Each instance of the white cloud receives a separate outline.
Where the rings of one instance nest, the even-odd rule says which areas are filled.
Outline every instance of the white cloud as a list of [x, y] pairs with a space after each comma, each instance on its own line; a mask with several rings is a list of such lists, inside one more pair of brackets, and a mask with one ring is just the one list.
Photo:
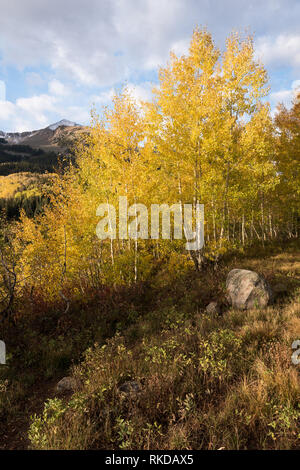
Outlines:
[[55, 97], [47, 95], [39, 95], [28, 98], [18, 98], [15, 103], [8, 101], [0, 102], [0, 120], [10, 124], [9, 130], [23, 132], [21, 131], [33, 130], [36, 126], [40, 127], [48, 123], [47, 113], [55, 111]]
[[7, 101], [0, 102], [0, 122], [6, 123], [3, 130], [14, 132], [20, 132], [29, 131], [45, 127], [58, 120], [65, 118], [80, 123], [87, 123], [90, 119], [90, 112], [88, 106], [78, 106], [68, 103], [67, 105], [64, 100], [64, 96], [60, 95], [41, 94], [26, 98], [18, 98], [15, 102]]
[[16, 103], [16, 107], [20, 110], [24, 112], [33, 119], [43, 125], [47, 123], [47, 113], [56, 111], [56, 107], [57, 99], [53, 96], [43, 94], [41, 95], [35, 96], [28, 98], [21, 98], [17, 99]]
[[104, 91], [96, 95], [91, 96], [91, 105], [97, 104], [102, 105], [106, 105], [110, 103], [115, 93], [115, 92], [113, 88], [108, 89], [110, 90]]
[[60, 81], [56, 79], [55, 79], [51, 81], [48, 86], [49, 92], [51, 94], [59, 96], [66, 96], [69, 92], [69, 91], [65, 85]]
[[297, 68], [300, 67], [300, 35], [280, 34], [276, 37], [262, 37], [258, 38], [256, 46], [256, 53], [257, 57], [261, 59], [263, 63], [268, 64], [274, 64], [277, 66], [285, 66], [290, 65]]
[[8, 101], [0, 101], [0, 120], [11, 119], [14, 115], [16, 110], [14, 104]]
[[176, 43], [172, 44], [171, 49], [177, 56], [186, 55], [188, 52], [189, 48], [190, 38], [186, 38], [175, 42]]
[[[195, 24], [213, 16], [211, 10], [206, 0], [125, 0], [87, 0], [83, 2], [67, 0], [54, 0], [50, 2], [33, 0], [22, 2], [18, 0], [10, 0], [10, 2], [1, 2], [0, 30], [1, 34], [0, 52], [4, 64], [16, 66], [21, 69], [27, 66], [33, 67], [39, 65], [50, 66], [59, 79], [65, 78], [86, 86], [112, 86], [125, 80], [132, 80], [131, 75], [138, 71], [152, 70], [165, 62], [173, 45], [176, 50], [182, 49], [185, 38], [190, 36]], [[118, 50], [122, 54], [115, 54]]]
[[[153, 85], [147, 81], [140, 84], [128, 83], [125, 85], [129, 93], [135, 101], [139, 104], [143, 101], [150, 101], [152, 94], [152, 89]], [[100, 93], [101, 94], [91, 96], [90, 100], [91, 106], [96, 105], [105, 106], [111, 103], [114, 96], [118, 91], [117, 89], [111, 88], [107, 90]]]
[[149, 82], [145, 82], [141, 85], [136, 85], [132, 83], [127, 84], [127, 88], [130, 94], [137, 102], [138, 103], [142, 101], [148, 101], [151, 99], [152, 91], [152, 84]]
[[[2, 108], [2, 115], [10, 115], [12, 108], [16, 113], [15, 117], [5, 123], [5, 127], [41, 126], [59, 113], [64, 117], [78, 121], [67, 113], [74, 112], [86, 117], [91, 103], [106, 104], [110, 101], [113, 88], [121, 83], [128, 82], [138, 99], [147, 99], [149, 95], [148, 81], [154, 79], [156, 69], [168, 60], [170, 49], [179, 55], [187, 52], [189, 39], [196, 24], [206, 26], [211, 31], [218, 46], [223, 47], [225, 38], [233, 29], [255, 31], [256, 37], [257, 54], [269, 65], [287, 66], [300, 71], [300, 36], [299, 32], [300, 0], [238, 0], [223, 1], [219, 0], [65, 0], [44, 0], [8, 1], [0, 0], [1, 7], [0, 24], [1, 37], [0, 46], [0, 71], [9, 66], [24, 72], [24, 82], [31, 87], [45, 87], [49, 82], [48, 91], [43, 88], [44, 94], [29, 98], [23, 98]], [[285, 84], [272, 98], [290, 99], [290, 91]], [[135, 81], [139, 83], [134, 90], [132, 85]], [[17, 95], [15, 90], [10, 94]]]
[[275, 104], [283, 103], [284, 104], [288, 107], [291, 103], [293, 96], [293, 90], [291, 89], [289, 90], [280, 90], [276, 92], [271, 93], [270, 96], [271, 101]]
[[292, 89], [296, 92], [298, 92], [300, 89], [300, 80], [297, 80], [293, 81], [292, 85]]
[[27, 66], [50, 66], [59, 80], [67, 79], [86, 86], [111, 87], [120, 82], [133, 79], [131, 75], [138, 71], [154, 70], [159, 64], [165, 63], [171, 49], [180, 54], [186, 52], [188, 41], [194, 27], [198, 24], [207, 26], [217, 40], [223, 43], [224, 39], [232, 29], [244, 29], [249, 27], [250, 31], [256, 31], [259, 52], [269, 61], [286, 58], [294, 63], [299, 64], [299, 26], [300, 0], [251, 0], [240, 0], [237, 5], [236, 0], [168, 0], [88, 0], [84, 1], [62, 0], [28, 0], [22, 2], [18, 0], [2, 1], [1, 6], [0, 27], [1, 35], [0, 52], [3, 64], [12, 65], [21, 69]]
[[81, 65], [80, 61], [72, 51], [67, 49], [65, 45], [55, 42], [55, 46], [56, 52], [53, 56], [51, 61], [51, 65], [54, 70], [58, 70], [62, 72], [71, 79], [85, 85], [91, 86], [97, 83], [97, 80], [92, 71], [90, 71], [91, 67], [87, 64]]
[[270, 99], [273, 105], [278, 105], [276, 104], [282, 103], [288, 108], [290, 108], [294, 99], [295, 99], [300, 90], [300, 80], [295, 80], [297, 81], [293, 81], [290, 89], [285, 89], [270, 93]]
[[69, 106], [62, 109], [62, 107], [60, 108], [60, 112], [61, 116], [64, 116], [64, 118], [77, 123], [82, 124], [86, 124], [90, 122], [90, 110], [88, 107], [78, 106]]

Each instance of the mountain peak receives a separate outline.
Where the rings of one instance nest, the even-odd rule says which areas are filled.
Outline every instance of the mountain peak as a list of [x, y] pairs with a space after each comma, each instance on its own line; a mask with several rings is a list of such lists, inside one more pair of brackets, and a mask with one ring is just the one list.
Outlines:
[[81, 125], [74, 122], [70, 121], [66, 119], [59, 120], [61, 121], [55, 123], [48, 126], [47, 129], [53, 130], [53, 131], [57, 129], [58, 127], [63, 126], [73, 127], [75, 126], [79, 126]]

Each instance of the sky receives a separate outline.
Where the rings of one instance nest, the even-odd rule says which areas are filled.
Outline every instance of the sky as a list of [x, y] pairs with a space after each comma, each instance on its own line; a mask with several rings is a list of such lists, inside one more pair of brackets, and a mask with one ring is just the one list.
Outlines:
[[232, 30], [254, 34], [256, 55], [267, 67], [271, 89], [269, 98], [273, 111], [278, 101], [290, 105], [294, 90], [300, 86], [300, 0], [50, 0], [0, 0], [0, 130], [18, 132], [42, 128], [63, 118], [83, 124], [89, 124], [92, 105], [101, 112], [102, 107], [109, 104], [114, 92], [126, 84], [136, 99], [151, 99], [151, 87], [157, 80], [157, 68], [167, 62], [171, 50], [180, 55], [186, 53], [193, 30], [196, 26], [205, 26], [212, 34], [217, 46], [223, 49], [226, 38]]

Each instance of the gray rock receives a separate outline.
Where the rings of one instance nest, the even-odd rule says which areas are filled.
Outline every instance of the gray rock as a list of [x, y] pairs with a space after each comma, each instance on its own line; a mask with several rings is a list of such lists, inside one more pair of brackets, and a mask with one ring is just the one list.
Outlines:
[[58, 383], [56, 387], [56, 391], [60, 393], [69, 392], [74, 391], [76, 387], [76, 382], [74, 378], [72, 377], [63, 377]]
[[207, 314], [221, 314], [221, 308], [218, 302], [212, 301], [214, 302], [210, 302], [207, 306], [205, 310]]
[[270, 287], [265, 280], [257, 273], [249, 270], [241, 269], [234, 269], [229, 272], [226, 280], [227, 298], [232, 307], [241, 310], [246, 310], [256, 308], [265, 308], [273, 299], [273, 295]]
[[141, 386], [138, 382], [134, 381], [128, 381], [119, 386], [119, 391], [126, 394], [136, 394], [140, 392], [141, 390]]

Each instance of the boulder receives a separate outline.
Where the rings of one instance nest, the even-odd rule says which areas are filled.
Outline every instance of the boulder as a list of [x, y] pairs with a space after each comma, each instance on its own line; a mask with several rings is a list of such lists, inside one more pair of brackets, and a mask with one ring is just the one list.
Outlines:
[[206, 313], [211, 314], [215, 314], [220, 315], [221, 313], [221, 308], [217, 301], [213, 301], [208, 304], [205, 310]]
[[70, 392], [75, 390], [76, 386], [76, 382], [74, 378], [72, 377], [63, 377], [58, 383], [56, 387], [56, 391], [60, 393]]
[[232, 307], [241, 310], [247, 310], [255, 308], [264, 308], [272, 301], [273, 295], [270, 287], [265, 280], [257, 273], [253, 271], [242, 269], [234, 269], [229, 272], [226, 280], [227, 298]]

